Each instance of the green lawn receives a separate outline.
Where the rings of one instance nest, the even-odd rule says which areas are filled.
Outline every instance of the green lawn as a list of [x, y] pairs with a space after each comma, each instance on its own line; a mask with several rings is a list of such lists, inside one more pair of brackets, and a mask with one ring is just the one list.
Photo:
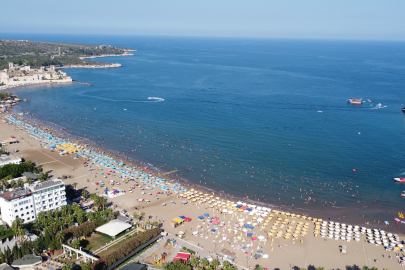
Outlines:
[[84, 248], [83, 246], [83, 250], [85, 250], [89, 252], [92, 252], [98, 249], [102, 246], [112, 241], [111, 238], [97, 233], [95, 234], [93, 234], [90, 238], [86, 238], [86, 240], [82, 240], [82, 242], [88, 241], [87, 242], [87, 244]]
[[101, 252], [102, 253], [96, 254], [100, 257], [101, 257], [105, 256], [112, 252], [117, 250], [123, 243], [137, 236], [138, 234], [139, 233], [135, 233], [132, 235], [127, 237], [122, 241], [121, 241], [114, 245], [110, 247], [106, 250]]

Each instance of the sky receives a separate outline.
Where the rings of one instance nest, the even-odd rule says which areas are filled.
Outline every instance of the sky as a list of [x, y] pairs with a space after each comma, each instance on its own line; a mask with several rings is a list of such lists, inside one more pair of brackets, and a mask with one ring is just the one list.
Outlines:
[[374, 0], [282, 0], [278, 1], [264, 0], [149, 0], [70, 0], [66, 1], [50, 0], [1, 0], [0, 33], [47, 33], [70, 34], [102, 34], [172, 36], [250, 37], [267, 38], [343, 39], [394, 40], [405, 40], [405, 0], [378, 1]]

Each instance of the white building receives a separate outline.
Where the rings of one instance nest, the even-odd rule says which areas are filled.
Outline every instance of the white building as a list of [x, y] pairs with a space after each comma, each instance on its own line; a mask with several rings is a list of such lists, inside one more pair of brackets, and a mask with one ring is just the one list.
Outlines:
[[0, 159], [0, 167], [3, 167], [4, 165], [11, 164], [20, 164], [22, 160], [21, 158], [5, 156], [1, 156]]
[[66, 198], [65, 185], [63, 181], [58, 179], [53, 179], [55, 180], [51, 180], [44, 182], [40, 183], [36, 183], [28, 187], [33, 193], [35, 205], [34, 205], [37, 215], [39, 212], [51, 210], [58, 209], [63, 205], [67, 205]]
[[50, 210], [58, 209], [63, 205], [67, 205], [66, 199], [65, 186], [64, 182], [58, 179], [51, 180], [41, 183], [36, 183], [31, 185], [26, 188], [20, 188], [20, 189], [0, 194], [0, 203], [1, 215], [4, 222], [11, 226], [13, 221], [18, 217], [22, 219], [25, 224], [36, 219], [38, 213]]

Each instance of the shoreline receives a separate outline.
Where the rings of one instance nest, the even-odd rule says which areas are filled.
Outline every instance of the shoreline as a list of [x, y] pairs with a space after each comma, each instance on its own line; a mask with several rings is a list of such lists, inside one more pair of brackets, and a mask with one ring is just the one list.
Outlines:
[[[180, 176], [176, 173], [170, 174], [166, 174], [171, 171], [166, 171], [152, 165], [140, 157], [133, 158], [122, 154], [118, 151], [99, 144], [90, 139], [76, 134], [57, 124], [41, 119], [37, 118], [33, 115], [29, 115], [23, 114], [18, 116], [31, 123], [47, 128], [62, 138], [69, 139], [86, 144], [86, 147], [91, 147], [99, 153], [103, 152], [117, 160], [122, 160], [126, 164], [132, 167], [147, 167], [148, 171], [152, 171], [154, 176], [160, 177], [162, 175], [169, 179], [179, 183], [184, 187], [190, 189], [194, 188], [199, 191], [212, 194], [226, 200], [241, 201], [248, 203], [270, 208], [276, 210], [285, 211], [301, 215], [312, 216], [316, 216], [325, 220], [335, 220], [367, 227], [373, 229], [380, 229], [389, 230], [395, 233], [404, 233], [405, 229], [405, 225], [400, 223], [398, 227], [390, 220], [390, 226], [384, 225], [384, 219], [379, 219], [375, 217], [386, 213], [390, 210], [385, 207], [380, 206], [374, 207], [375, 206], [352, 208], [354, 207], [335, 207], [313, 204], [307, 207], [294, 207], [253, 200], [223, 192], [213, 187], [200, 185], [195, 181], [184, 176]], [[371, 211], [373, 214], [362, 217], [360, 214]], [[14, 106], [12, 113], [16, 109]]]
[[[371, 203], [366, 206], [352, 207], [345, 207], [339, 208], [328, 205], [316, 204], [311, 203], [309, 207], [301, 206], [293, 207], [289, 205], [277, 204], [260, 201], [252, 199], [247, 199], [243, 197], [225, 193], [215, 187], [199, 185], [197, 180], [189, 179], [185, 176], [175, 173], [170, 175], [171, 179], [175, 179], [185, 185], [212, 193], [218, 194], [223, 198], [235, 200], [242, 200], [249, 203], [261, 205], [275, 209], [279, 209], [300, 214], [304, 213], [313, 215], [316, 214], [325, 219], [346, 219], [346, 222], [354, 222], [372, 228], [387, 228], [383, 225], [385, 220], [389, 220], [390, 224], [394, 224], [392, 220], [392, 216], [396, 216], [396, 212], [384, 206], [374, 205]], [[38, 124], [46, 126], [67, 138], [73, 137], [78, 138], [74, 140], [84, 141], [101, 151], [107, 152], [120, 159], [139, 165], [150, 164], [141, 157], [130, 157], [120, 154], [120, 152], [114, 149], [107, 148], [89, 139], [73, 133], [61, 126], [55, 123], [43, 123], [47, 121], [36, 118], [31, 114], [31, 119], [27, 119], [27, 115], [23, 115], [25, 119], [32, 121]], [[51, 84], [51, 82], [43, 82], [45, 83], [27, 84], [18, 86], [2, 90], [15, 90], [21, 87], [37, 86], [43, 84]], [[125, 56], [134, 55], [129, 53], [120, 55], [107, 55], [88, 57], [92, 59], [100, 57]], [[156, 173], [167, 175], [166, 172], [152, 165], [152, 170]], [[401, 224], [398, 228], [394, 227], [390, 228], [398, 232], [402, 232], [405, 226]], [[361, 217], [362, 212], [373, 212], [371, 216]], [[80, 66], [70, 68], [86, 68]], [[375, 216], [383, 216], [382, 220]], [[390, 218], [387, 217], [387, 210]], [[98, 67], [87, 67], [90, 68], [96, 68]], [[55, 130], [56, 126], [59, 130]], [[70, 67], [60, 67], [63, 68], [68, 68]], [[359, 215], [356, 217], [352, 215]], [[102, 66], [98, 68], [103, 68]]]
[[[269, 254], [271, 260], [263, 259], [249, 261], [250, 265], [257, 263], [263, 266], [273, 266], [280, 269], [287, 269], [289, 264], [307, 268], [310, 264], [328, 269], [343, 268], [348, 265], [373, 266], [393, 269], [397, 262], [394, 253], [385, 251], [381, 245], [368, 244], [365, 233], [362, 233], [356, 241], [344, 241], [328, 237], [317, 237], [317, 222], [282, 214], [274, 208], [267, 213], [267, 222], [272, 223], [267, 226], [254, 223], [258, 217], [251, 218], [256, 234], [265, 235], [263, 241], [252, 241], [248, 235], [243, 235], [242, 228], [233, 225], [249, 222], [251, 215], [239, 212], [224, 214], [220, 209], [227, 206], [211, 208], [215, 205], [193, 202], [188, 196], [189, 202], [185, 205], [179, 202], [186, 199], [183, 194], [188, 194], [193, 191], [156, 195], [157, 200], [141, 191], [148, 186], [141, 178], [124, 183], [124, 179], [114, 173], [107, 178], [114, 178], [121, 183], [116, 188], [123, 192], [131, 185], [137, 183], [133, 193], [125, 192], [121, 195], [115, 196], [107, 196], [108, 201], [116, 211], [128, 210], [128, 214], [143, 212], [152, 220], [157, 220], [162, 224], [162, 228], [177, 240], [175, 236], [181, 230], [186, 234], [181, 244], [191, 245], [193, 250], [197, 250], [202, 257], [209, 256], [218, 256], [217, 252], [224, 248], [231, 250], [237, 254], [235, 262], [239, 267], [246, 267], [246, 257], [240, 246], [247, 245], [249, 253], [255, 254], [259, 249], [263, 250], [263, 254]], [[40, 164], [44, 164], [44, 170], [51, 169], [54, 178], [64, 175], [74, 175], [71, 179], [64, 180], [66, 184], [78, 183], [78, 190], [87, 190], [92, 193], [100, 193], [97, 189], [97, 182], [103, 181], [110, 182], [102, 175], [111, 172], [111, 168], [105, 167], [97, 163], [90, 165], [91, 173], [84, 164], [85, 160], [81, 155], [76, 160], [71, 153], [59, 158], [59, 154], [50, 152], [50, 148], [42, 145], [46, 140], [32, 139], [36, 136], [30, 132], [28, 128], [22, 128], [15, 124], [8, 125], [2, 121], [0, 126], [6, 126], [0, 130], [1, 136], [8, 136], [10, 132], [19, 137], [22, 141], [14, 147], [21, 149], [21, 154]], [[273, 235], [266, 238], [268, 231], [278, 226], [280, 231], [285, 231], [290, 224], [302, 233], [292, 238], [280, 237]], [[211, 217], [217, 216], [223, 225], [212, 233], [212, 227], [207, 220], [198, 220], [197, 216], [206, 213]], [[185, 223], [176, 228], [169, 227], [169, 223], [174, 217], [182, 215], [190, 217], [194, 220]], [[344, 244], [349, 252], [343, 255], [339, 251], [338, 246]], [[64, 135], [51, 128], [45, 132], [52, 132], [53, 136]], [[220, 200], [225, 204], [226, 198], [220, 197], [216, 194], [210, 198]], [[52, 156], [54, 161], [45, 160], [43, 155]], [[139, 197], [148, 199], [149, 203], [137, 201]], [[102, 153], [106, 148], [91, 148], [98, 152]], [[20, 116], [13, 114], [2, 114], [4, 121], [6, 115], [15, 115], [17, 120]], [[336, 256], [340, 260], [329, 260], [329, 256]], [[320, 218], [320, 213], [315, 213], [311, 217]], [[229, 241], [219, 235], [229, 235]], [[243, 240], [237, 244], [231, 238]], [[203, 235], [194, 235], [195, 229]], [[327, 254], [325, 258], [318, 255], [322, 253]], [[384, 254], [387, 259], [383, 260], [380, 254]], [[43, 130], [47, 126], [38, 124]], [[236, 198], [228, 203], [237, 202]], [[388, 255], [392, 255], [393, 259], [389, 260]], [[156, 187], [154, 193], [161, 190]], [[26, 119], [25, 123], [34, 122]], [[303, 229], [299, 224], [306, 224]], [[388, 232], [393, 230], [382, 228]], [[162, 247], [159, 252], [165, 252]], [[359, 256], [360, 250], [364, 256]], [[399, 237], [403, 240], [402, 232]], [[295, 213], [289, 209], [288, 213]], [[348, 224], [357, 224], [343, 221]], [[199, 226], [202, 221], [204, 226]], [[328, 223], [327, 218], [323, 221]], [[376, 262], [377, 258], [382, 260]], [[255, 201], [254, 205], [259, 206]], [[206, 196], [211, 193], [206, 192]]]

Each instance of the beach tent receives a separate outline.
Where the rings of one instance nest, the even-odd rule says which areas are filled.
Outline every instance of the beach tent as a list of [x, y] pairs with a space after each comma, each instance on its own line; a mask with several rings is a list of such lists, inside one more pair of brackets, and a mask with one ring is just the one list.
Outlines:
[[183, 219], [175, 218], [172, 220], [175, 221], [180, 224], [184, 223], [183, 222]]
[[175, 228], [179, 225], [178, 222], [177, 222], [173, 220], [171, 221], [170, 222], [170, 226], [174, 228]]

